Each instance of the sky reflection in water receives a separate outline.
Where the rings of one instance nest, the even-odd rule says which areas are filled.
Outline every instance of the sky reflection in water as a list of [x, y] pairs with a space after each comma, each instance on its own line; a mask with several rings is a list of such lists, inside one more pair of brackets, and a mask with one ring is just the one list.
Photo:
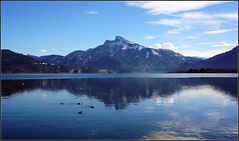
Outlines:
[[[2, 104], [3, 126], [3, 138], [7, 139], [26, 138], [30, 139], [45, 138], [57, 139], [66, 138], [111, 138], [115, 138], [126, 139], [130, 138], [161, 139], [237, 139], [238, 135], [238, 117], [237, 113], [238, 109], [237, 92], [237, 82], [236, 78], [196, 78], [190, 79], [156, 78], [110, 78], [106, 79], [76, 79], [28, 80], [3, 80]], [[83, 105], [77, 105], [78, 102], [83, 102]], [[65, 102], [61, 106], [59, 102]], [[89, 107], [94, 105], [94, 109]], [[81, 110], [83, 114], [78, 114]]]

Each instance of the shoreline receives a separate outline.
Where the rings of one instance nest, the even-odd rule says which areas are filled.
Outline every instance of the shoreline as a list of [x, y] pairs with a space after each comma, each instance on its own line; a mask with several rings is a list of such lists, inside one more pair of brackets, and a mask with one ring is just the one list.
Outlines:
[[100, 78], [238, 78], [238, 73], [104, 73], [81, 73], [77, 74], [73, 73], [74, 74], [68, 73], [19, 73], [21, 74], [18, 73], [14, 74], [1, 74], [1, 80], [16, 80], [35, 79], [74, 79]]

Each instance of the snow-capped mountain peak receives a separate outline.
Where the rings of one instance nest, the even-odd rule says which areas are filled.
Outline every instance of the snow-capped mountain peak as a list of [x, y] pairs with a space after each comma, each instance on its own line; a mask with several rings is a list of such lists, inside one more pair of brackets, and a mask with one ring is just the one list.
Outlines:
[[114, 42], [118, 42], [130, 44], [135, 44], [135, 43], [128, 40], [120, 36], [116, 36]]
[[120, 36], [116, 36], [115, 39], [115, 41], [128, 41], [126, 39]]
[[116, 36], [115, 39], [116, 40], [107, 40], [105, 41], [104, 46], [106, 46], [110, 48], [115, 47], [120, 47], [120, 49], [124, 50], [131, 49], [140, 50], [144, 48], [146, 48], [140, 45], [130, 41], [120, 36]]

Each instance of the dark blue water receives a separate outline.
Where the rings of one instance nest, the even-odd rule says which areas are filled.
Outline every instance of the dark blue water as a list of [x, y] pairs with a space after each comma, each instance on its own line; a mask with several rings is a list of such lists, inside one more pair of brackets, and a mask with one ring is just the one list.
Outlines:
[[[50, 79], [8, 80], [2, 80], [2, 131], [4, 139], [91, 139], [95, 138], [106, 139], [238, 139], [238, 121], [237, 78], [172, 78], [149, 78], [145, 77], [138, 78], [134, 77], [114, 78], [101, 77], [101, 78], [54, 79]], [[82, 103], [82, 105], [77, 105], [77, 103]]]

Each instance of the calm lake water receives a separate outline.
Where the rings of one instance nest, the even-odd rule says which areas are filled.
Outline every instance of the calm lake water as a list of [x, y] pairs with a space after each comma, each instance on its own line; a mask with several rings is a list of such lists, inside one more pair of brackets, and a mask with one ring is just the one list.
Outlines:
[[[166, 74], [135, 74], [131, 75], [117, 74], [103, 75], [99, 74], [87, 75], [76, 75], [58, 74], [50, 75], [38, 74], [28, 75], [2, 75], [2, 131], [3, 139], [92, 139], [96, 138], [101, 139], [238, 139], [238, 110], [237, 87], [237, 74], [214, 74], [208, 75], [198, 74], [174, 74], [170, 75]], [[81, 105], [76, 104], [81, 102]]]

